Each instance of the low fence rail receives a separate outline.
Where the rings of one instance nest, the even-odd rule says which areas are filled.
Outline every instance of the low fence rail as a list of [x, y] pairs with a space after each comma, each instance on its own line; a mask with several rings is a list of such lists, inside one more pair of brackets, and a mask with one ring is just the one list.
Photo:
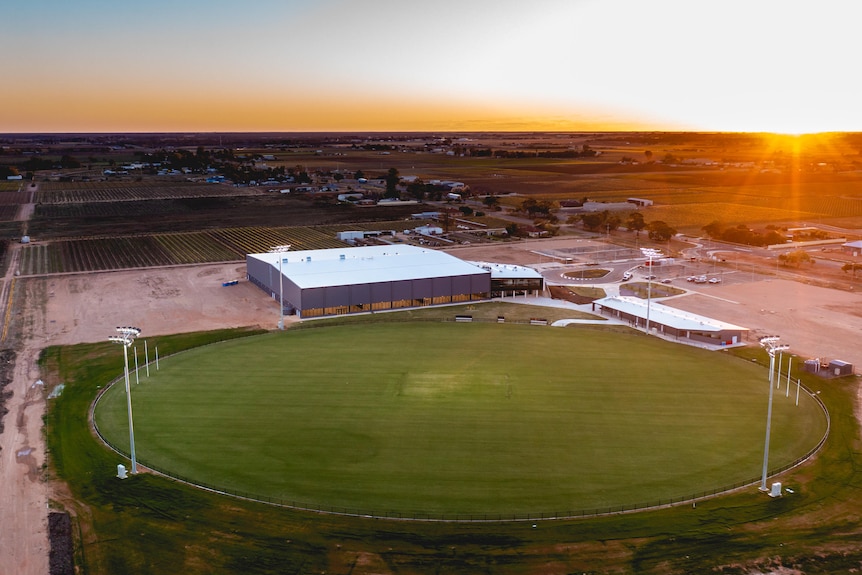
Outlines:
[[[758, 484], [763, 477], [754, 477], [708, 490], [679, 496], [642, 502], [590, 508], [522, 513], [432, 513], [417, 511], [404, 511], [377, 509], [364, 509], [309, 503], [287, 498], [268, 496], [206, 483], [171, 472], [138, 459], [138, 465], [167, 478], [214, 493], [266, 504], [303, 511], [344, 516], [411, 521], [438, 522], [508, 522], [577, 519], [629, 513], [692, 503]], [[801, 465], [821, 449], [827, 440], [831, 430], [831, 418], [825, 405], [815, 392], [800, 383], [800, 388], [819, 405], [825, 415], [827, 424], [825, 432], [816, 445], [802, 456], [787, 464], [768, 470], [767, 477], [773, 477]], [[90, 408], [90, 421], [93, 429], [99, 439], [112, 450], [126, 458], [130, 456], [102, 435], [93, 415], [99, 400], [110, 387], [124, 380], [124, 376], [119, 376], [101, 390]]]

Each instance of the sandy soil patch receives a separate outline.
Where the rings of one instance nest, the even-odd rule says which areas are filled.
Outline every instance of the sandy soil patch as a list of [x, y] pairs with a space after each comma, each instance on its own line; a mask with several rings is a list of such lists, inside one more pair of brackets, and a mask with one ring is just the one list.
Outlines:
[[557, 238], [530, 240], [492, 244], [485, 244], [473, 246], [461, 246], [449, 248], [444, 250], [458, 258], [470, 261], [480, 261], [509, 264], [522, 265], [549, 264], [558, 261], [542, 253], [560, 249], [584, 248], [604, 246], [605, 244], [587, 239]]
[[190, 267], [168, 268], [54, 277], [47, 280], [47, 300], [43, 336], [45, 345], [101, 341], [113, 334], [116, 326], [133, 325], [142, 329], [142, 337], [231, 327], [256, 326], [275, 329], [278, 321], [278, 303], [254, 285], [244, 280], [233, 286], [223, 287], [221, 282], [245, 277], [245, 265], [233, 263]]
[[748, 344], [756, 345], [759, 336], [780, 335], [782, 343], [790, 344], [790, 352], [806, 359], [819, 357], [824, 360], [838, 359], [853, 363], [857, 372], [862, 364], [862, 348], [858, 345], [862, 335], [862, 295], [808, 285], [792, 281], [772, 279], [733, 285], [710, 286], [707, 294], [694, 292], [687, 295], [660, 301], [665, 305], [711, 317], [751, 329]]

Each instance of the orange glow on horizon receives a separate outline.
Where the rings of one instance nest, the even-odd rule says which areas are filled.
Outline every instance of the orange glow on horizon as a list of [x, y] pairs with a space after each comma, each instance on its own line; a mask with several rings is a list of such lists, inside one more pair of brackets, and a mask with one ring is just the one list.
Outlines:
[[4, 120], [0, 116], [0, 132], [155, 132], [216, 131], [235, 132], [400, 131], [631, 131], [660, 129], [658, 125], [620, 118], [605, 110], [586, 110], [576, 113], [508, 103], [424, 98], [383, 97], [372, 94], [345, 95], [293, 94], [284, 98], [261, 89], [244, 91], [229, 87], [204, 93], [198, 90], [166, 92], [160, 88], [125, 90], [100, 82], [86, 91], [67, 90], [58, 100], [56, 85], [35, 90], [26, 97], [9, 94], [15, 117]]

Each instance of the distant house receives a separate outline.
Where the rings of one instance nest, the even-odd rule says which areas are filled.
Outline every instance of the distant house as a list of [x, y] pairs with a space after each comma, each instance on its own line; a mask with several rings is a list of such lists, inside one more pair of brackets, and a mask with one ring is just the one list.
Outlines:
[[843, 251], [854, 256], [862, 255], [862, 239], [857, 241], [849, 242], [842, 244]]
[[443, 229], [440, 227], [427, 225], [425, 226], [421, 226], [414, 228], [414, 232], [418, 234], [425, 235], [439, 235], [443, 233]]
[[640, 198], [627, 198], [627, 202], [635, 205], [639, 207], [645, 207], [650, 206], [654, 204], [653, 200], [646, 199]]

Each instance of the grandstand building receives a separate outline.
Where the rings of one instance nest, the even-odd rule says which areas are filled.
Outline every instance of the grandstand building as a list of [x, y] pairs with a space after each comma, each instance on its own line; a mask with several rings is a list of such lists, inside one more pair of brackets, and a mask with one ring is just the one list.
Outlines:
[[[614, 296], [595, 300], [591, 306], [604, 315], [608, 315], [627, 322], [634, 327], [645, 328], [648, 316], [651, 331], [663, 336], [716, 346], [729, 346], [741, 344], [749, 330], [745, 328], [696, 314], [684, 311], [654, 302], [650, 303], [640, 298], [627, 296]], [[649, 304], [649, 316], [647, 308]]]
[[503, 297], [542, 292], [544, 288], [544, 278], [540, 273], [528, 267], [511, 264], [504, 264], [484, 262], [469, 262], [491, 273], [491, 297]]
[[[532, 288], [540, 290], [544, 287], [536, 271], [515, 266], [495, 274], [493, 265], [468, 263], [444, 252], [408, 245], [385, 245], [271, 253], [248, 254], [246, 259], [248, 279], [276, 299], [280, 299], [282, 284], [285, 314], [296, 314], [306, 318], [486, 300], [492, 298], [492, 277], [497, 275], [496, 291], [532, 293]], [[518, 274], [525, 276], [523, 282], [518, 280]]]

